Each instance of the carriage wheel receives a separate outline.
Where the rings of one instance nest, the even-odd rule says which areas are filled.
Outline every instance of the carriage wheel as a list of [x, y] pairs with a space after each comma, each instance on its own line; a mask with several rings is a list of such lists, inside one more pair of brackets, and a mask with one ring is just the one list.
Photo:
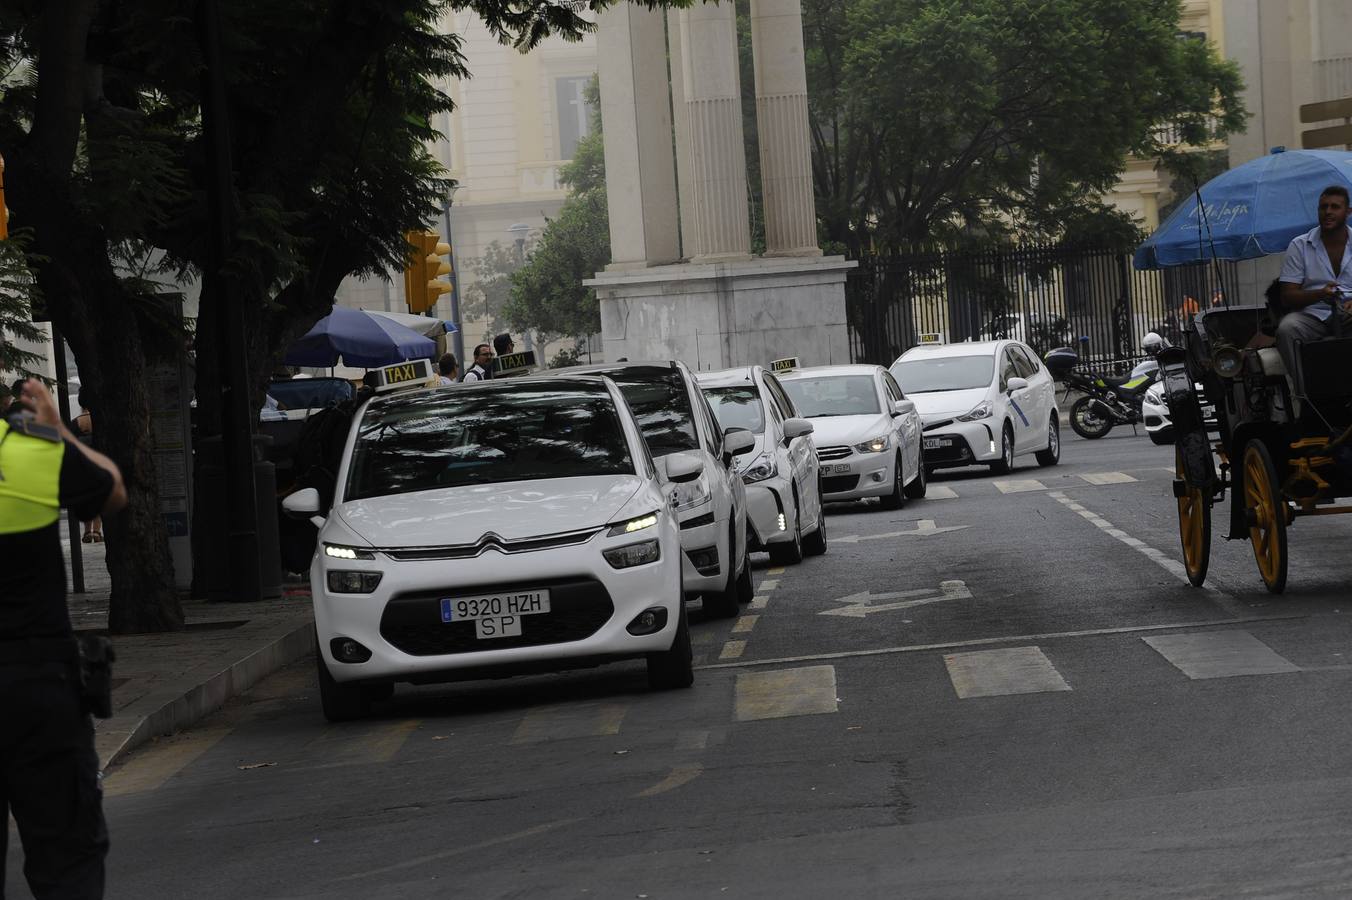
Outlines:
[[[1208, 571], [1211, 542], [1211, 498], [1199, 488], [1188, 485], [1186, 495], [1177, 499], [1179, 527], [1184, 563], [1188, 578], [1192, 586], [1201, 587]], [[1176, 474], [1179, 479], [1185, 479], [1181, 445], [1176, 450]]]
[[1268, 590], [1273, 593], [1282, 593], [1286, 583], [1288, 562], [1286, 528], [1287, 524], [1287, 508], [1279, 493], [1277, 473], [1270, 452], [1262, 440], [1255, 438], [1248, 442], [1243, 456], [1245, 505], [1251, 540], [1260, 574]]

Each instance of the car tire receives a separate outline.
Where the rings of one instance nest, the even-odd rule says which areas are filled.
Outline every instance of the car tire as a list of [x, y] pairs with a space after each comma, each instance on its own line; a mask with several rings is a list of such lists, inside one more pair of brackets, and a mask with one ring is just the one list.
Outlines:
[[670, 690], [690, 687], [694, 681], [692, 645], [687, 614], [683, 600], [677, 604], [677, 629], [671, 646], [668, 650], [647, 654], [647, 670], [649, 686], [651, 690]]
[[351, 721], [370, 715], [372, 702], [372, 692], [368, 686], [360, 684], [346, 684], [338, 682], [333, 678], [325, 661], [316, 636], [315, 649], [317, 672], [322, 710], [326, 719], [331, 722]]
[[925, 497], [927, 490], [927, 482], [929, 473], [925, 466], [922, 464], [918, 466], [916, 478], [909, 484], [905, 486], [904, 491], [906, 498], [911, 499], [921, 499]]
[[906, 498], [903, 482], [903, 469], [899, 453], [895, 460], [894, 483], [892, 492], [881, 498], [881, 505], [884, 510], [897, 510], [903, 508]]
[[802, 561], [804, 554], [804, 545], [801, 527], [801, 508], [795, 493], [794, 529], [792, 541], [786, 544], [775, 544], [769, 546], [769, 552], [772, 562], [778, 565], [796, 565]]
[[1153, 444], [1160, 446], [1175, 444], [1175, 439], [1172, 430], [1168, 429], [1162, 429], [1155, 432], [1149, 432], [1148, 435]]
[[1035, 455], [1036, 460], [1040, 466], [1047, 467], [1056, 465], [1059, 461], [1060, 452], [1059, 423], [1057, 416], [1054, 412], [1049, 417], [1049, 444], [1045, 450], [1037, 451]]
[[734, 566], [736, 544], [734, 528], [730, 528], [728, 546], [728, 578], [723, 590], [703, 594], [703, 605], [705, 614], [711, 618], [720, 619], [732, 618], [738, 615], [740, 610], [738, 583], [738, 573]]
[[754, 589], [750, 563], [748, 554], [744, 560], [742, 568], [737, 580], [737, 593], [739, 602], [743, 604], [749, 603], [753, 599], [754, 593]]
[[1001, 459], [989, 465], [993, 474], [1002, 475], [1010, 473], [1014, 467], [1014, 450], [1012, 429], [1007, 423], [1002, 430]]
[[804, 551], [806, 555], [813, 556], [824, 555], [827, 551], [827, 538], [825, 513], [819, 501], [818, 527], [804, 539]]

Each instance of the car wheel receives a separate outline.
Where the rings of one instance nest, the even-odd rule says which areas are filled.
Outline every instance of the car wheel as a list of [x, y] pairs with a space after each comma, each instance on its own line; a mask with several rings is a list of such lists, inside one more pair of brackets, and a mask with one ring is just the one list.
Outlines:
[[340, 683], [333, 678], [325, 661], [316, 636], [315, 653], [322, 711], [326, 719], [331, 722], [350, 721], [368, 716], [371, 710], [372, 692], [366, 685]]
[[881, 505], [883, 509], [892, 510], [900, 509], [904, 506], [905, 500], [904, 485], [902, 484], [903, 470], [899, 453], [895, 460], [894, 483], [892, 492], [881, 498]]
[[793, 537], [792, 541], [786, 544], [778, 544], [770, 545], [769, 550], [771, 560], [777, 565], [795, 565], [801, 562], [804, 554], [803, 539], [801, 528], [801, 508], [795, 493], [794, 526]]
[[1007, 423], [1002, 431], [1002, 437], [1001, 458], [996, 462], [990, 464], [992, 473], [1001, 475], [1010, 473], [1014, 467], [1014, 446], [1012, 430]]
[[905, 496], [909, 499], [921, 499], [926, 495], [927, 487], [928, 471], [925, 466], [922, 464], [918, 466], [917, 476], [910, 484], [906, 485], [904, 490]]
[[753, 581], [751, 572], [751, 568], [748, 554], [744, 560], [742, 568], [737, 580], [737, 593], [739, 602], [744, 604], [748, 603], [753, 599], [754, 593]]
[[819, 520], [817, 528], [810, 534], [803, 539], [804, 553], [809, 556], [824, 555], [827, 551], [827, 538], [826, 523], [824, 511], [819, 511]]
[[653, 690], [667, 690], [691, 687], [693, 683], [693, 654], [687, 614], [683, 600], [676, 604], [677, 626], [671, 647], [665, 651], [647, 654], [647, 668], [649, 687]]
[[1059, 424], [1057, 417], [1054, 413], [1049, 418], [1049, 425], [1048, 446], [1045, 450], [1039, 451], [1035, 454], [1036, 461], [1043, 467], [1056, 465], [1059, 460], [1060, 451]]
[[704, 594], [704, 610], [708, 617], [722, 619], [735, 617], [739, 612], [738, 573], [734, 567], [735, 553], [735, 529], [730, 527], [728, 544], [727, 565], [728, 573], [726, 585], [722, 590]]

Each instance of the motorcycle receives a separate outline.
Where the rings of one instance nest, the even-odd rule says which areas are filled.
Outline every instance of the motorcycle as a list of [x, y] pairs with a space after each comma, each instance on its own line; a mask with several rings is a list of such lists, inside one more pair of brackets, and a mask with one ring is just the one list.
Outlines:
[[1159, 381], [1159, 366], [1154, 357], [1169, 344], [1153, 331], [1142, 341], [1142, 349], [1151, 357], [1138, 365], [1128, 376], [1113, 376], [1091, 371], [1080, 371], [1074, 368], [1079, 357], [1067, 348], [1059, 348], [1049, 352], [1045, 358], [1049, 368], [1066, 385], [1066, 397], [1074, 390], [1084, 394], [1071, 407], [1069, 413], [1071, 427], [1079, 435], [1087, 439], [1102, 438], [1116, 425], [1131, 425], [1135, 432], [1135, 426], [1143, 421], [1142, 403], [1148, 389]]

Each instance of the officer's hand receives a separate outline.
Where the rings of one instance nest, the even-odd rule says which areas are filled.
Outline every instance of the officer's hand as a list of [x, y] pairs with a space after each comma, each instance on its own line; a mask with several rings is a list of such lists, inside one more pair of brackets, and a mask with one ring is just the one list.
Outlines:
[[35, 378], [30, 378], [23, 384], [20, 394], [19, 402], [28, 410], [34, 413], [36, 422], [60, 430], [62, 424], [57, 406], [50, 392], [41, 381]]

